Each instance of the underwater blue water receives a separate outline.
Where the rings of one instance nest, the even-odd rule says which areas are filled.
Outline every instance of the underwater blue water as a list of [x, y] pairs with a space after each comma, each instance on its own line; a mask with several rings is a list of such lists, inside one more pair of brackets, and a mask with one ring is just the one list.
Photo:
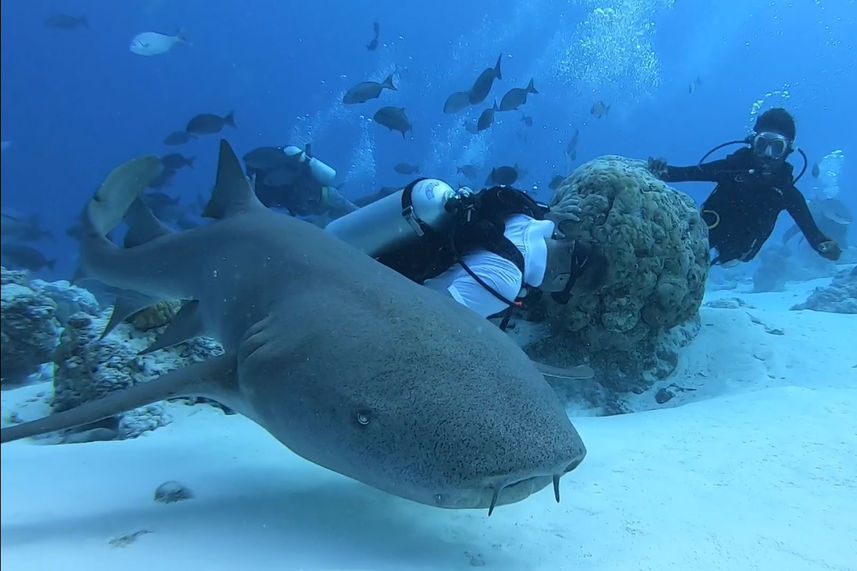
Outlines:
[[[411, 180], [391, 170], [403, 160], [423, 165], [423, 174], [464, 183], [456, 174], [456, 164], [480, 165], [479, 185], [493, 166], [516, 164], [526, 171], [519, 184], [546, 198], [549, 179], [599, 155], [665, 156], [674, 164], [691, 164], [718, 142], [745, 137], [755, 110], [783, 104], [797, 117], [798, 141], [812, 163], [836, 148], [846, 153], [841, 198], [856, 208], [857, 121], [853, 104], [857, 83], [853, 54], [857, 23], [855, 1], [749, 1], [698, 2], [658, 0], [435, 2], [353, 1], [288, 2], [278, 1], [139, 0], [125, 2], [41, 1], [0, 3], [1, 138], [13, 144], [2, 153], [2, 208], [34, 213], [61, 238], [42, 247], [47, 257], [61, 260], [47, 278], [69, 277], [75, 266], [76, 244], [63, 233], [111, 168], [138, 154], [178, 152], [197, 157], [196, 169], [180, 171], [166, 191], [189, 204], [212, 187], [218, 135], [209, 135], [179, 147], [166, 147], [161, 140], [198, 113], [235, 111], [236, 128], [222, 131], [241, 155], [256, 146], [312, 143], [316, 155], [339, 170], [345, 195], [353, 197]], [[525, 128], [519, 112], [498, 113], [494, 127], [475, 137], [462, 126], [512, 86], [524, 87], [532, 77], [539, 92], [521, 109], [533, 119], [533, 128]], [[492, 65], [503, 52], [503, 76], [484, 103], [461, 115], [443, 115], [442, 104], [450, 92], [467, 89], [481, 70]], [[192, 45], [178, 45], [166, 54], [144, 58], [128, 51], [130, 39], [144, 30], [171, 34], [181, 28]], [[347, 88], [366, 79], [379, 81], [395, 70], [398, 89], [362, 105], [343, 106], [340, 99]], [[381, 105], [404, 106], [415, 127], [406, 139], [370, 121]], [[59, 12], [87, 16], [90, 29], [60, 30], [44, 26], [44, 19]], [[564, 150], [576, 127], [580, 132], [576, 162], [569, 164]], [[700, 202], [710, 190], [711, 184], [695, 183], [680, 186]], [[380, 45], [374, 52], [366, 49], [375, 20], [381, 25]], [[593, 102], [611, 103], [610, 114], [600, 119], [589, 113]], [[808, 195], [814, 183], [809, 174], [797, 185]], [[697, 76], [701, 83], [692, 94], [687, 87]]]

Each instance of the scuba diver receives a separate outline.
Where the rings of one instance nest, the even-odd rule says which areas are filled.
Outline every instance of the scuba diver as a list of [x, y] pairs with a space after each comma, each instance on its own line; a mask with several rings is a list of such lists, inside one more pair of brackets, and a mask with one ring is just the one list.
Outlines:
[[[717, 146], [703, 156], [698, 165], [687, 167], [669, 166], [664, 159], [649, 158], [649, 170], [657, 177], [667, 182], [710, 181], [718, 183], [701, 207], [701, 216], [709, 228], [709, 245], [718, 252], [711, 264], [729, 265], [752, 260], [772, 232], [779, 213], [783, 210], [787, 210], [811, 246], [822, 256], [831, 260], [837, 260], [842, 252], [839, 245], [819, 229], [809, 210], [805, 199], [795, 185], [806, 170], [806, 158], [803, 151], [794, 146], [796, 132], [794, 118], [784, 108], [773, 108], [762, 113], [757, 119], [752, 132], [742, 141], [731, 141]], [[713, 152], [727, 145], [738, 143], [749, 145], [720, 160], [704, 163], [705, 159]], [[793, 179], [793, 166], [785, 161], [795, 149], [804, 157], [804, 166], [799, 175]]]
[[[331, 222], [325, 230], [360, 249], [415, 282], [444, 293], [484, 317], [497, 316], [507, 309], [522, 306], [522, 298], [548, 291], [557, 303], [567, 303], [573, 287], [596, 289], [604, 279], [607, 261], [594, 245], [562, 233], [559, 225], [567, 220], [579, 220], [572, 214], [547, 219], [548, 209], [521, 191], [507, 186], [497, 186], [474, 192], [465, 186], [457, 191], [441, 180], [420, 178], [398, 191]], [[505, 329], [509, 316], [507, 311], [500, 327]]]
[[283, 147], [260, 147], [246, 154], [244, 158], [247, 175], [254, 181], [256, 195], [265, 206], [285, 208], [295, 217], [313, 216], [324, 219], [333, 219], [356, 210], [357, 206], [346, 199], [333, 185], [336, 174], [335, 170], [312, 155], [310, 144], [304, 150], [292, 145]]

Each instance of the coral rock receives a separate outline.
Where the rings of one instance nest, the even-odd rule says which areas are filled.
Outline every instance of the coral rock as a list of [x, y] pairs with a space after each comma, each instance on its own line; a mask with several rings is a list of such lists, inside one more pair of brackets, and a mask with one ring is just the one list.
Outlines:
[[805, 302], [795, 305], [790, 309], [797, 310], [807, 309], [819, 311], [848, 314], [857, 314], [857, 266], [849, 271], [845, 270], [840, 272], [832, 281], [830, 286], [815, 289]]
[[[551, 201], [551, 215], [566, 236], [593, 244], [607, 260], [607, 270], [600, 286], [594, 289], [575, 286], [568, 304], [562, 305], [543, 298], [539, 311], [553, 327], [551, 337], [526, 348], [537, 359], [561, 366], [581, 362], [585, 356], [610, 379], [611, 389], [620, 392], [640, 389], [643, 371], [660, 371], [657, 376], [668, 374], [673, 355], [663, 364], [663, 350], [659, 348], [659, 337], [672, 328], [696, 318], [702, 299], [710, 261], [707, 230], [692, 199], [652, 176], [644, 162], [616, 156], [604, 156], [584, 164], [561, 184]], [[564, 204], [580, 205], [580, 222], [564, 216]], [[554, 362], [561, 352], [563, 362]]]
[[0, 365], [3, 387], [20, 384], [31, 374], [36, 372], [41, 364], [50, 361], [53, 350], [57, 342], [59, 324], [56, 319], [57, 305], [52, 299], [26, 285], [19, 283], [18, 279], [22, 277], [20, 272], [8, 272], [3, 268], [2, 300], [0, 304]]

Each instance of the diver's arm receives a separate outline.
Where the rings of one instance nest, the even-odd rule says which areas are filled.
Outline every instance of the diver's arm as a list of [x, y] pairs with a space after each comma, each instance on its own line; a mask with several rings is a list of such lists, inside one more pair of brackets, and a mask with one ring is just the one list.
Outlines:
[[815, 250], [819, 251], [819, 245], [832, 240], [821, 231], [814, 220], [804, 197], [793, 184], [790, 188], [786, 189], [783, 195], [785, 201], [785, 205], [787, 210], [798, 226], [808, 242]]
[[666, 182], [705, 181], [717, 182], [725, 171], [734, 170], [729, 164], [728, 159], [723, 159], [686, 167], [680, 167], [667, 165], [660, 178]]

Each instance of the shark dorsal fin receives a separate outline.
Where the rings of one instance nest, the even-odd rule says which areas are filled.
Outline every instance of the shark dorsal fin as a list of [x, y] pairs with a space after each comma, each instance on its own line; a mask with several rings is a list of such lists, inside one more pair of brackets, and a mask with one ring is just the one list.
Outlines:
[[218, 167], [216, 178], [216, 183], [209, 201], [204, 209], [203, 216], [218, 219], [223, 218], [258, 208], [264, 208], [257, 198], [251, 185], [244, 173], [239, 160], [231, 146], [225, 139], [221, 139], [220, 144]]

